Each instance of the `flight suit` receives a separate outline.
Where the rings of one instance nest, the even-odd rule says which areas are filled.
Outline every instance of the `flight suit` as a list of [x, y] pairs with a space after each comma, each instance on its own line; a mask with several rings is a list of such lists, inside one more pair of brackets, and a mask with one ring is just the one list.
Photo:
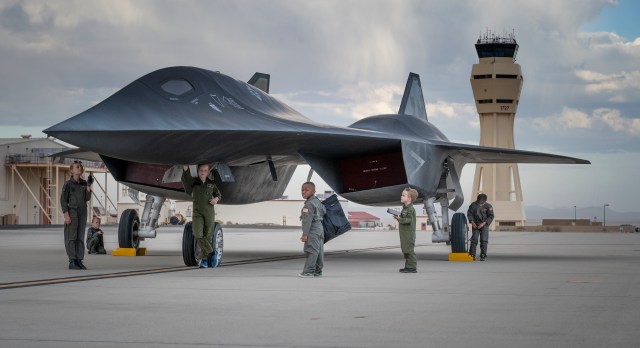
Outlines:
[[84, 244], [84, 233], [87, 222], [87, 202], [91, 197], [91, 192], [87, 190], [88, 185], [86, 181], [80, 177], [77, 182], [72, 178], [63, 185], [60, 201], [60, 206], [63, 213], [69, 213], [72, 223], [64, 225], [64, 235], [65, 247], [70, 263], [76, 260], [83, 261], [85, 251]]
[[96, 232], [102, 232], [102, 230], [98, 228], [97, 230], [92, 227], [87, 228], [87, 248], [89, 253], [102, 254], [106, 254], [106, 249], [105, 251], [104, 245], [103, 234], [99, 234]]
[[310, 197], [306, 200], [302, 209], [300, 218], [302, 223], [302, 231], [304, 236], [307, 236], [307, 240], [304, 244], [303, 250], [306, 254], [306, 258], [303, 273], [318, 274], [322, 274], [323, 264], [323, 256], [324, 232], [322, 224], [322, 220], [326, 213], [326, 208], [315, 195]]
[[203, 183], [199, 177], [191, 177], [189, 169], [183, 172], [181, 179], [186, 192], [191, 194], [193, 200], [192, 231], [193, 235], [201, 251], [202, 260], [206, 260], [210, 257], [213, 251], [212, 241], [213, 229], [215, 221], [215, 209], [213, 205], [209, 204], [210, 199], [216, 197], [221, 198], [221, 194], [214, 181], [207, 177]]
[[416, 213], [412, 203], [403, 206], [402, 210], [400, 213], [398, 221], [399, 225], [399, 233], [401, 249], [405, 259], [405, 268], [416, 269], [417, 267], [417, 260], [414, 249], [415, 249], [416, 229]]
[[472, 229], [472, 234], [469, 253], [471, 256], [475, 258], [478, 241], [478, 237], [480, 238], [481, 258], [485, 258], [487, 254], [487, 250], [489, 235], [489, 226], [494, 218], [494, 212], [492, 206], [488, 203], [480, 204], [476, 201], [469, 206], [467, 214], [467, 218], [470, 223], [474, 222], [478, 225], [483, 222], [487, 223], [480, 229]]

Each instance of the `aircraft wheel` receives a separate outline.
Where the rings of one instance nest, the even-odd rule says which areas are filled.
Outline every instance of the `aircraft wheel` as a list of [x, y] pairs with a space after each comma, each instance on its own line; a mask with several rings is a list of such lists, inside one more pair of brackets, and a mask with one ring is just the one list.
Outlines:
[[[182, 244], [183, 260], [186, 266], [197, 266], [202, 259], [200, 248], [197, 247], [197, 242], [192, 233], [192, 222], [187, 222], [183, 231], [183, 242]], [[219, 266], [222, 260], [223, 252], [223, 231], [220, 224], [216, 223], [214, 226], [214, 230], [212, 238], [212, 245], [214, 250], [214, 254], [212, 258], [212, 262], [211, 266], [214, 267]]]
[[183, 230], [182, 250], [183, 258], [184, 262], [186, 266], [197, 266], [201, 259], [199, 248], [197, 248], [197, 242], [192, 233], [192, 222], [187, 222]]
[[125, 209], [120, 218], [118, 230], [118, 237], [119, 247], [124, 248], [139, 248], [140, 239], [138, 238], [138, 234], [140, 223], [138, 215], [137, 210], [133, 209]]
[[215, 222], [212, 244], [214, 250], [214, 254], [212, 257], [211, 267], [215, 267], [219, 266], [222, 260], [223, 252], [223, 231], [221, 225]]
[[466, 218], [465, 214], [461, 213], [454, 213], [451, 224], [451, 249], [453, 253], [467, 253], [466, 246], [467, 235], [468, 231], [468, 227]]

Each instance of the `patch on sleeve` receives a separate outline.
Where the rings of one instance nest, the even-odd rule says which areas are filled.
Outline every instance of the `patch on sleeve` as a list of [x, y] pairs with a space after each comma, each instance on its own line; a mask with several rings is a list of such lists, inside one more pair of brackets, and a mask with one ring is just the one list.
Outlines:
[[309, 209], [307, 208], [303, 208], [302, 211], [304, 213], [308, 213], [309, 211]]

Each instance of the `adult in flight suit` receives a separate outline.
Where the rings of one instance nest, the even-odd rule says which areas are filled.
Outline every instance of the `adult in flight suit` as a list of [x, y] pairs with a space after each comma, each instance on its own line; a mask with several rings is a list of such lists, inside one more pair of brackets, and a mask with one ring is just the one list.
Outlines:
[[477, 196], [477, 200], [470, 205], [467, 212], [467, 218], [472, 227], [472, 234], [469, 253], [475, 261], [476, 255], [476, 250], [478, 242], [478, 236], [480, 239], [480, 247], [481, 249], [480, 260], [485, 262], [487, 255], [487, 248], [489, 236], [489, 226], [494, 218], [494, 212], [492, 206], [487, 201], [487, 195], [482, 193]]
[[91, 185], [93, 181], [92, 176], [89, 176], [89, 183], [80, 177], [85, 171], [80, 161], [75, 161], [70, 165], [71, 177], [63, 186], [60, 201], [60, 206], [64, 216], [64, 236], [65, 248], [69, 261], [69, 269], [87, 269], [82, 262], [85, 254], [84, 241], [85, 230], [87, 219], [87, 202], [91, 197]]
[[198, 176], [193, 178], [190, 174], [189, 167], [184, 165], [181, 179], [186, 192], [192, 194], [193, 203], [192, 226], [192, 232], [194, 237], [197, 241], [197, 245], [200, 249], [202, 257], [199, 266], [200, 268], [213, 267], [218, 266], [212, 264], [211, 257], [213, 253], [212, 238], [215, 219], [215, 211], [214, 207], [222, 197], [214, 181], [208, 177], [210, 169], [209, 164], [200, 164], [198, 167]]
[[302, 235], [300, 239], [304, 244], [303, 250], [307, 256], [303, 270], [298, 277], [307, 278], [318, 277], [322, 276], [323, 262], [323, 256], [324, 234], [322, 223], [323, 218], [326, 213], [326, 208], [315, 195], [315, 184], [312, 182], [307, 182], [302, 185], [301, 192], [302, 197], [306, 200], [301, 211]]

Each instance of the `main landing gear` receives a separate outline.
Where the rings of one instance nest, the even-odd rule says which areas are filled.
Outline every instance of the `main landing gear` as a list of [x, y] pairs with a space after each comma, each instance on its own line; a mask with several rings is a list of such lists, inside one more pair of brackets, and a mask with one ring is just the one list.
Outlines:
[[[203, 255], [201, 255], [200, 248], [197, 247], [197, 242], [192, 233], [192, 222], [186, 223], [183, 231], [182, 250], [184, 262], [186, 266], [197, 266], [203, 258]], [[223, 231], [221, 225], [217, 223], [214, 224], [212, 240], [213, 252], [210, 264], [213, 268], [221, 264], [223, 253]]]
[[434, 198], [427, 199], [424, 204], [433, 229], [432, 242], [444, 242], [451, 245], [451, 249], [452, 253], [468, 253], [467, 246], [468, 225], [465, 214], [459, 212], [454, 214], [449, 225], [448, 216], [448, 200], [445, 198], [439, 200], [442, 208], [442, 215], [443, 227], [441, 228], [437, 218], [435, 209]]
[[138, 211], [134, 209], [128, 209], [124, 210], [120, 218], [118, 229], [118, 240], [120, 248], [138, 248], [141, 241], [147, 238], [155, 238], [158, 226], [158, 220], [162, 206], [166, 198], [157, 196], [147, 195], [144, 209], [141, 219], [138, 215]]
[[[141, 220], [136, 209], [128, 209], [124, 210], [121, 216], [118, 229], [118, 240], [120, 248], [139, 248], [140, 242], [146, 238], [155, 238], [158, 227], [158, 219], [160, 214], [160, 210], [166, 198], [157, 196], [147, 195], [144, 209]], [[192, 233], [192, 222], [185, 223], [183, 233], [182, 250], [184, 263], [188, 266], [197, 266], [203, 257], [200, 253], [200, 249], [196, 247], [196, 241]], [[212, 244], [214, 251], [211, 262], [214, 267], [220, 264], [223, 254], [223, 231], [220, 224], [215, 222], [212, 240]]]

